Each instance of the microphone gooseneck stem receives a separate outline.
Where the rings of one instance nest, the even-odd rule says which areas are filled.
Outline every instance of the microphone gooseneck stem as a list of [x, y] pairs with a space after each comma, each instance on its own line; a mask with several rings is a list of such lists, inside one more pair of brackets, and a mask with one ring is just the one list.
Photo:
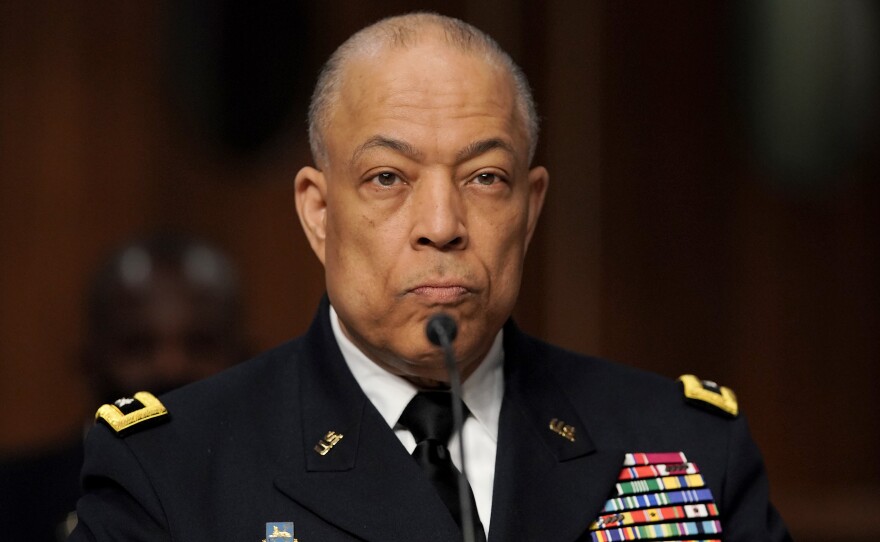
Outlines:
[[436, 335], [444, 352], [444, 358], [449, 376], [449, 384], [454, 397], [452, 408], [454, 426], [459, 432], [459, 439], [458, 444], [461, 467], [458, 475], [459, 479], [458, 489], [461, 514], [463, 538], [464, 542], [474, 542], [474, 520], [470, 497], [468, 491], [469, 485], [467, 480], [463, 430], [464, 418], [462, 405], [463, 399], [461, 381], [454, 355], [449, 334], [443, 325], [433, 318], [429, 324]]

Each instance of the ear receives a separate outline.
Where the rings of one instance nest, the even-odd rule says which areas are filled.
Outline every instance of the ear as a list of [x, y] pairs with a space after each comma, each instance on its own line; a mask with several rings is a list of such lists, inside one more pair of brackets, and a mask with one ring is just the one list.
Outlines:
[[326, 211], [327, 205], [326, 194], [326, 179], [323, 172], [312, 167], [304, 167], [297, 174], [295, 180], [295, 202], [298, 215], [305, 234], [314, 252], [323, 265], [325, 261], [326, 227]]
[[530, 170], [528, 174], [529, 197], [528, 206], [528, 215], [526, 245], [528, 247], [537, 224], [543, 205], [549, 182], [549, 172], [541, 165]]

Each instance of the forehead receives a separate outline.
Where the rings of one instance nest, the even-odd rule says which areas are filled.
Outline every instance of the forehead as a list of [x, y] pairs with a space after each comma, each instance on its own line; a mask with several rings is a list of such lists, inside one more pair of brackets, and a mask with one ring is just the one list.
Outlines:
[[503, 139], [519, 151], [527, 148], [527, 136], [517, 110], [513, 80], [508, 72], [478, 54], [459, 50], [444, 44], [431, 41], [406, 48], [392, 47], [353, 57], [347, 64], [326, 135], [332, 156], [377, 135], [400, 137], [417, 145], [450, 143], [455, 144], [490, 137]]

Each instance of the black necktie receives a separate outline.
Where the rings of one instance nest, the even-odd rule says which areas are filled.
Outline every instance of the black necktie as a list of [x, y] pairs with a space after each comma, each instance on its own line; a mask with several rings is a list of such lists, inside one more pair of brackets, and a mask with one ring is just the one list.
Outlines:
[[[419, 392], [409, 403], [400, 418], [399, 423], [408, 429], [413, 435], [417, 444], [412, 456], [428, 476], [457, 523], [461, 527], [462, 523], [459, 499], [459, 472], [455, 467], [448, 452], [447, 445], [453, 431], [452, 394], [448, 392]], [[486, 538], [477, 512], [472, 491], [468, 488], [473, 512], [474, 540], [478, 542], [485, 542]]]

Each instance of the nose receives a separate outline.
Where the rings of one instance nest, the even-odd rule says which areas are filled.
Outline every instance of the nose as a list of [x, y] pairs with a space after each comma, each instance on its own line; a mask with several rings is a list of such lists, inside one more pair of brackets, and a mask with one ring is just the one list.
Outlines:
[[448, 176], [439, 176], [423, 179], [417, 186], [413, 194], [414, 227], [412, 233], [412, 245], [418, 249], [429, 247], [442, 250], [459, 250], [465, 248], [468, 239], [465, 221], [465, 210], [462, 195], [454, 180]]

